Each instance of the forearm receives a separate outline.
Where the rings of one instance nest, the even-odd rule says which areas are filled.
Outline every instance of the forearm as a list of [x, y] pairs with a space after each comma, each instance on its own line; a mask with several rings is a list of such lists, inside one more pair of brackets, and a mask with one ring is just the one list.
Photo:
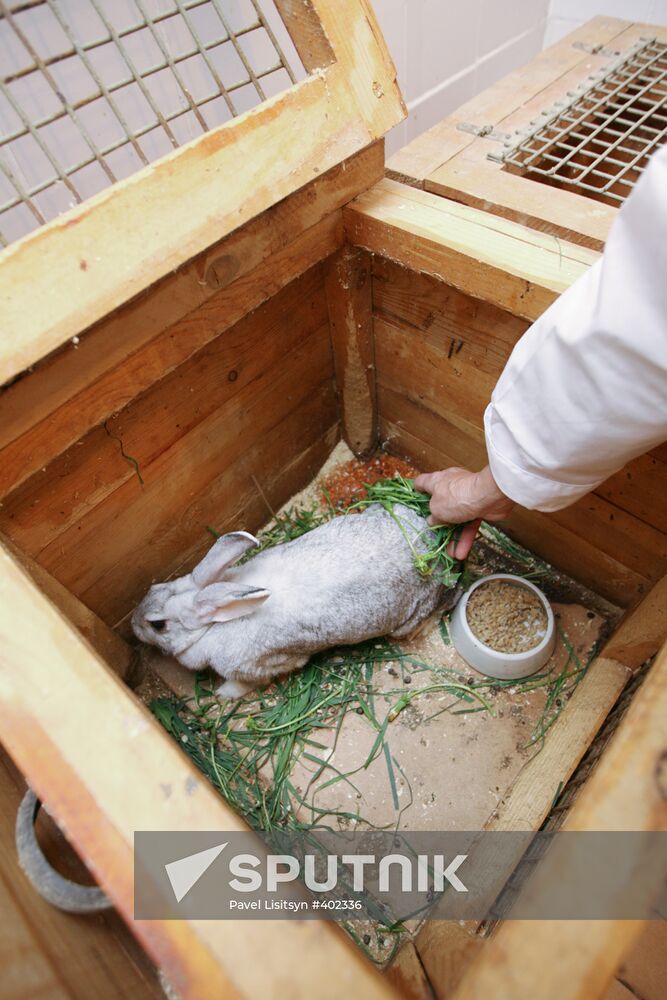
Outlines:
[[660, 443], [667, 435], [667, 240], [667, 148], [653, 163], [613, 226], [603, 259], [548, 309], [519, 342], [498, 382], [484, 418], [490, 468], [500, 489], [522, 506], [551, 512], [569, 505], [593, 489], [637, 455]]

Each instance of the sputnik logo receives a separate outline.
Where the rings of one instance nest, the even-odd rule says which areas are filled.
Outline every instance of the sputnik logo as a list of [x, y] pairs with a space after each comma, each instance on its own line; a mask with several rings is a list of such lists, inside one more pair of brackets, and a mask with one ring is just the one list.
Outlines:
[[165, 869], [177, 902], [181, 901], [206, 872], [228, 844], [227, 842], [220, 845], [190, 855], [165, 865]]

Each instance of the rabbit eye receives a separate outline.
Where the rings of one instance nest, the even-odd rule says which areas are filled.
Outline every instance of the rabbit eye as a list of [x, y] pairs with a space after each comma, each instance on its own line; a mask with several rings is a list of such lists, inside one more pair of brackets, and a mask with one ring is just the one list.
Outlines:
[[166, 620], [154, 620], [149, 622], [154, 630], [161, 633], [165, 630], [166, 626]]

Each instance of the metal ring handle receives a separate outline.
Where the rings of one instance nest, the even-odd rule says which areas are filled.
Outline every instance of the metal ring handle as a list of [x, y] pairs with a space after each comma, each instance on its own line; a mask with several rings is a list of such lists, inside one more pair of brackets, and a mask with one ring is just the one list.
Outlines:
[[55, 907], [66, 912], [77, 914], [85, 914], [101, 912], [113, 908], [113, 904], [103, 890], [96, 886], [86, 886], [70, 881], [61, 875], [49, 864], [38, 843], [35, 831], [35, 824], [41, 803], [32, 790], [28, 789], [24, 796], [17, 812], [16, 827], [16, 843], [19, 865], [35, 890], [41, 897]]

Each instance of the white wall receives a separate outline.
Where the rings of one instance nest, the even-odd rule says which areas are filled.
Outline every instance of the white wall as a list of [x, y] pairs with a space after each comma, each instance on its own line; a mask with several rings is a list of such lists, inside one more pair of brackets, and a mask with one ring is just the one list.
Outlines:
[[667, 0], [550, 0], [549, 5], [547, 28], [544, 41], [545, 47], [554, 43], [586, 21], [597, 15], [604, 15], [651, 24], [667, 26]]
[[542, 47], [550, 0], [371, 0], [397, 68], [399, 81], [410, 113], [409, 118], [390, 133], [387, 142], [388, 155], [453, 111], [463, 103], [509, 72], [531, 59]]

